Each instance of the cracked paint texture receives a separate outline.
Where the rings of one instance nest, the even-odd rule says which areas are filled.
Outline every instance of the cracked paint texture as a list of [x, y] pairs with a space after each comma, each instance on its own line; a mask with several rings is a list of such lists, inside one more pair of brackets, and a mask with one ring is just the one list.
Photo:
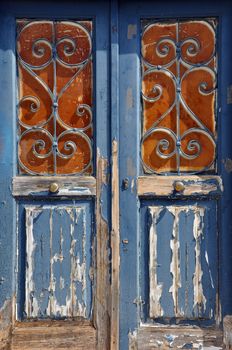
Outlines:
[[80, 316], [86, 318], [90, 318], [91, 306], [91, 281], [89, 275], [90, 266], [91, 234], [91, 212], [89, 204], [66, 206], [29, 206], [25, 207], [26, 213], [26, 280], [25, 303], [25, 313], [27, 318], [52, 318], [75, 317]]
[[202, 202], [189, 205], [170, 205], [148, 206], [149, 228], [149, 283], [149, 314], [150, 318], [168, 318], [193, 319], [202, 318], [210, 320], [216, 319], [217, 315], [217, 252], [216, 207], [215, 203], [211, 202]]

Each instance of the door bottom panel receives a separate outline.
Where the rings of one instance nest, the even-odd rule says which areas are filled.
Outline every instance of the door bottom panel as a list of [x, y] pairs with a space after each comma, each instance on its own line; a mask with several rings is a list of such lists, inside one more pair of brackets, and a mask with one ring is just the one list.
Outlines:
[[213, 327], [207, 328], [203, 328], [187, 326], [178, 326], [172, 327], [160, 326], [152, 326], [146, 325], [139, 328], [135, 342], [137, 350], [162, 349], [167, 349], [171, 348], [176, 349], [215, 349], [219, 350], [224, 348], [223, 343], [223, 332], [220, 330]]
[[63, 349], [75, 350], [86, 349], [86, 344], [88, 344], [88, 349], [96, 349], [96, 331], [92, 325], [87, 321], [80, 322], [70, 321], [38, 321], [34, 322], [27, 322], [19, 323], [17, 322], [12, 335], [12, 341], [11, 350], [33, 350], [48, 349], [52, 350]]

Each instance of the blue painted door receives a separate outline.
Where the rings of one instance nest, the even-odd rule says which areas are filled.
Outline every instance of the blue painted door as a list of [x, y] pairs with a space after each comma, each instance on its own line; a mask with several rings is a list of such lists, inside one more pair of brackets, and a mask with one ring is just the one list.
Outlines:
[[[138, 348], [155, 348], [167, 344], [175, 347], [175, 335], [169, 339], [167, 334], [173, 334], [176, 325], [186, 325], [204, 327], [220, 327], [224, 316], [231, 313], [232, 304], [227, 286], [231, 283], [231, 239], [230, 230], [231, 173], [228, 167], [231, 158], [230, 117], [231, 111], [230, 88], [232, 79], [230, 64], [232, 52], [228, 45], [230, 41], [232, 9], [230, 3], [188, 2], [177, 1], [173, 2], [127, 2], [121, 1], [119, 14], [120, 32], [120, 181], [121, 185], [120, 200], [121, 267], [120, 274], [120, 348], [125, 349], [137, 342]], [[156, 331], [165, 327], [166, 337], [161, 343], [158, 332], [157, 338], [151, 334]]]
[[[1, 197], [5, 207], [2, 212], [1, 231], [1, 275], [4, 281], [1, 287], [1, 305], [16, 294], [16, 311], [15, 318], [20, 321], [29, 320], [78, 318], [99, 329], [98, 338], [98, 348], [106, 348], [109, 340], [107, 325], [108, 320], [107, 301], [106, 296], [109, 270], [108, 263], [108, 228], [110, 208], [108, 175], [110, 130], [108, 88], [109, 83], [108, 68], [109, 35], [106, 29], [109, 25], [108, 4], [89, 2], [69, 2], [67, 6], [62, 3], [47, 2], [40, 4], [36, 2], [11, 2], [1, 4], [1, 36], [0, 40], [1, 52], [1, 101], [5, 100], [1, 109], [1, 118], [6, 120], [1, 130], [2, 147], [1, 186], [5, 189]], [[102, 253], [98, 259], [97, 255], [99, 249]]]

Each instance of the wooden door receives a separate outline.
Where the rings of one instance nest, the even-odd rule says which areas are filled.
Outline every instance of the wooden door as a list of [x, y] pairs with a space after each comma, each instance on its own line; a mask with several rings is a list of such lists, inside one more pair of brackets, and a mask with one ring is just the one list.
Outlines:
[[231, 72], [230, 63], [232, 52], [228, 46], [232, 9], [230, 3], [188, 2], [121, 2], [120, 9], [120, 176], [121, 185], [120, 202], [121, 263], [120, 282], [120, 348], [156, 349], [179, 348], [222, 348], [222, 333], [220, 329], [224, 316], [231, 313], [231, 300], [227, 287], [231, 280], [231, 255], [228, 250], [231, 243], [230, 227], [231, 175], [228, 167], [231, 155], [230, 121], [231, 107], [230, 93], [231, 89]]
[[1, 295], [2, 300], [10, 298], [11, 290], [15, 291], [15, 301], [11, 297], [10, 304], [15, 305], [13, 349], [33, 348], [39, 341], [45, 348], [66, 343], [69, 348], [107, 348], [109, 341], [109, 253], [108, 249], [110, 204], [109, 199], [109, 144], [110, 132], [108, 88], [108, 54], [109, 36], [105, 28], [109, 27], [108, 4], [89, 2], [71, 2], [63, 3], [47, 2], [22, 2], [1, 4], [1, 63], [2, 84], [6, 86], [1, 90], [3, 105], [1, 117], [6, 120], [2, 136], [5, 140], [2, 150], [3, 164], [2, 170], [6, 199], [9, 211], [2, 227], [7, 232], [8, 240], [2, 246], [1, 260], [5, 267], [1, 270], [7, 283], [3, 283]]

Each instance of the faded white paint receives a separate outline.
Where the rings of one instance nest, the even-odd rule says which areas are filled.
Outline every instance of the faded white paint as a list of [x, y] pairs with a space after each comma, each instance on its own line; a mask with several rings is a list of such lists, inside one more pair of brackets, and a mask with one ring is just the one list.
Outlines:
[[172, 285], [169, 290], [170, 293], [172, 293], [174, 306], [174, 313], [176, 317], [181, 316], [183, 316], [182, 315], [178, 307], [178, 289], [181, 288], [181, 278], [180, 269], [179, 250], [180, 246], [179, 237], [179, 215], [181, 211], [182, 213], [182, 208], [176, 207], [167, 208], [167, 209], [174, 217], [173, 229], [172, 236], [173, 237], [170, 242], [170, 246], [172, 253], [172, 258], [170, 266], [170, 271], [172, 275], [172, 281], [173, 281]]
[[43, 211], [35, 207], [30, 206], [25, 208], [26, 212], [26, 252], [27, 256], [26, 273], [26, 280], [25, 303], [25, 310], [28, 317], [36, 317], [39, 312], [38, 300], [34, 297], [35, 285], [33, 278], [34, 264], [34, 252], [36, 248], [36, 245], [33, 234], [33, 225], [34, 219]]
[[197, 307], [199, 312], [206, 309], [206, 299], [204, 295], [203, 290], [202, 282], [203, 272], [201, 266], [201, 238], [203, 234], [205, 208], [199, 207], [195, 209], [194, 223], [193, 228], [193, 233], [195, 241], [195, 257], [196, 261], [195, 266], [195, 271], [193, 279], [194, 295], [194, 308]]
[[[86, 297], [86, 256], [85, 252], [86, 246], [86, 222], [85, 211], [80, 207], [63, 207], [45, 206], [38, 208], [39, 207], [27, 206], [26, 211], [27, 259], [26, 280], [26, 301], [25, 310], [28, 317], [36, 318], [39, 314], [39, 304], [33, 294], [35, 288], [35, 284], [33, 278], [34, 264], [36, 263], [34, 259], [34, 252], [36, 248], [36, 244], [33, 235], [33, 226], [34, 220], [42, 211], [46, 209], [50, 211], [49, 223], [50, 259], [50, 263], [48, 260], [48, 270], [50, 270], [49, 295], [48, 304], [46, 310], [47, 316], [55, 316], [55, 315], [76, 317], [77, 316], [86, 317], [86, 307], [85, 303]], [[65, 279], [61, 275], [57, 282], [53, 271], [54, 267], [54, 263], [60, 262], [62, 265], [64, 259], [63, 250], [64, 234], [61, 226], [60, 231], [60, 251], [53, 255], [52, 253], [53, 239], [53, 212], [54, 210], [58, 211], [62, 216], [62, 211], [66, 211], [71, 220], [70, 229], [71, 242], [70, 249], [70, 257], [65, 257], [70, 259], [71, 263], [70, 284], [69, 292], [66, 297], [65, 305], [60, 305], [56, 297], [56, 286], [57, 284], [62, 291], [65, 287]], [[81, 250], [82, 257], [82, 262], [80, 261], [80, 257], [75, 255], [75, 248], [77, 239], [74, 239], [74, 235], [75, 225], [78, 225], [82, 213], [83, 220], [81, 232], [77, 232], [78, 236], [82, 243]], [[81, 283], [82, 287], [82, 300], [77, 300], [76, 289], [76, 283], [77, 281]]]
[[56, 302], [54, 294], [55, 290], [55, 282], [53, 272], [53, 265], [54, 261], [52, 255], [52, 249], [53, 231], [53, 221], [52, 216], [53, 210], [54, 209], [50, 208], [49, 223], [50, 241], [50, 278], [49, 293], [49, 297], [48, 306], [46, 312], [48, 316], [52, 316], [50, 315], [55, 314], [54, 312], [56, 309]]
[[[86, 306], [84, 303], [85, 298], [86, 280], [86, 258], [85, 254], [86, 234], [86, 221], [85, 214], [82, 209], [78, 208], [73, 209], [65, 209], [70, 216], [71, 222], [70, 228], [71, 242], [70, 252], [71, 262], [71, 267], [70, 278], [71, 282], [70, 287], [70, 292], [72, 303], [72, 316], [77, 317], [75, 316], [80, 316], [86, 318]], [[74, 239], [74, 227], [78, 222], [81, 212], [83, 216], [83, 232], [80, 233], [80, 239], [82, 239], [82, 251], [83, 263], [80, 262], [80, 257], [75, 255], [76, 239]], [[82, 303], [77, 300], [76, 291], [76, 283], [75, 282], [79, 281], [82, 285]]]
[[149, 239], [149, 268], [150, 290], [150, 296], [149, 294], [150, 302], [150, 317], [153, 318], [163, 316], [163, 310], [161, 306], [160, 301], [162, 293], [163, 283], [158, 283], [157, 272], [157, 232], [156, 228], [157, 222], [162, 211], [164, 207], [149, 207], [149, 212], [152, 220], [150, 228]]
[[[150, 317], [153, 318], [163, 316], [163, 310], [160, 301], [162, 295], [163, 289], [162, 281], [157, 281], [157, 230], [156, 226], [162, 211], [165, 210], [173, 215], [174, 219], [173, 224], [172, 238], [170, 242], [170, 246], [172, 254], [170, 265], [170, 271], [172, 278], [172, 284], [169, 291], [172, 295], [174, 307], [174, 313], [176, 317], [180, 317], [184, 316], [184, 310], [180, 309], [178, 302], [178, 291], [181, 286], [180, 251], [179, 228], [179, 222], [180, 214], [184, 212], [186, 214], [191, 211], [194, 215], [193, 230], [193, 237], [195, 241], [195, 271], [193, 275], [194, 303], [193, 309], [197, 316], [200, 311], [205, 311], [206, 305], [206, 299], [204, 295], [202, 283], [203, 273], [201, 266], [201, 241], [203, 234], [205, 208], [197, 206], [177, 206], [157, 207], [149, 207], [149, 211], [151, 219], [149, 242], [149, 250], [150, 258], [149, 262], [150, 294]], [[212, 288], [214, 287], [211, 271], [209, 271], [210, 275]], [[207, 251], [205, 254], [205, 258], [208, 264], [209, 264]]]
[[214, 284], [211, 271], [209, 263], [209, 260], [207, 250], [205, 253], [205, 257], [208, 267], [209, 274], [210, 276], [211, 286], [214, 290]]

